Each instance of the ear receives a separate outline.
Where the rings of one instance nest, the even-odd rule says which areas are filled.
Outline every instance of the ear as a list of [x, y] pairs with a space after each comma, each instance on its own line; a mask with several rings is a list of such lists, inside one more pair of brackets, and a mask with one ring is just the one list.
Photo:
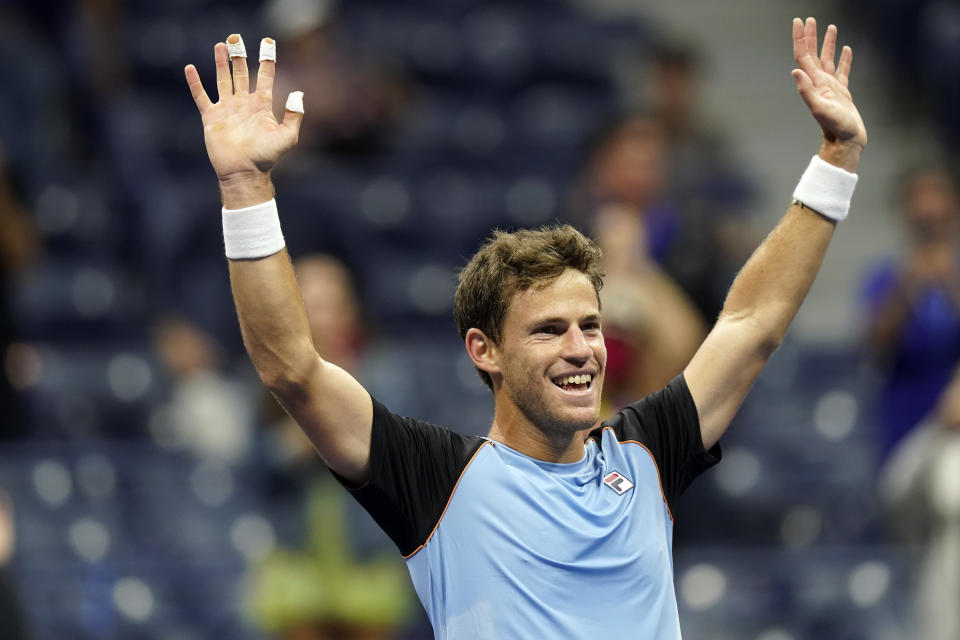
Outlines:
[[465, 338], [465, 348], [470, 358], [476, 367], [493, 377], [501, 372], [497, 361], [498, 353], [496, 344], [479, 329], [475, 328], [470, 328], [467, 332]]

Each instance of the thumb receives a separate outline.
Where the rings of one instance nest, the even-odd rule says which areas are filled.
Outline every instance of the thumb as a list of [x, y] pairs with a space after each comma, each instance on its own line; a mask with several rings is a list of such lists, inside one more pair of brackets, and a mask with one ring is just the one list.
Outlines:
[[799, 69], [794, 69], [791, 74], [796, 83], [798, 93], [809, 103], [813, 93], [813, 83], [809, 76], [803, 71]]
[[288, 131], [293, 138], [295, 142], [298, 138], [304, 112], [303, 99], [303, 92], [299, 91], [293, 91], [288, 96], [285, 105], [285, 110], [281, 127]]

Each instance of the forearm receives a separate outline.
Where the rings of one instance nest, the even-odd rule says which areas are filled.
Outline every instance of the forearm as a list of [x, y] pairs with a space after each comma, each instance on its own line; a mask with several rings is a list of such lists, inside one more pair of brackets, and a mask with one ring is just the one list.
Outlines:
[[798, 204], [792, 204], [779, 223], [749, 259], [736, 278], [727, 296], [720, 319], [749, 320], [754, 330], [759, 330], [758, 339], [773, 346], [780, 343], [813, 282], [820, 267], [835, 228], [835, 223]]
[[[789, 325], [814, 282], [836, 227], [836, 222], [799, 203], [794, 203], [774, 229], [754, 253], [736, 278], [725, 302], [721, 317], [750, 320], [753, 327], [761, 331], [760, 340], [777, 345], [783, 338]], [[855, 145], [841, 145], [824, 142], [819, 154], [820, 158], [851, 173], [856, 169], [862, 148]]]
[[304, 379], [318, 357], [313, 346], [302, 300], [287, 252], [283, 250], [271, 256], [254, 260], [229, 260], [229, 267], [232, 291], [245, 347], [264, 383], [275, 392], [281, 392], [285, 385]]
[[[255, 259], [229, 260], [231, 286], [245, 347], [265, 383], [272, 388], [282, 386], [285, 380], [295, 380], [303, 377], [316, 358], [302, 298], [286, 249], [272, 255]], [[227, 217], [230, 209], [239, 209], [262, 203], [273, 197], [273, 187], [266, 173], [220, 183]]]

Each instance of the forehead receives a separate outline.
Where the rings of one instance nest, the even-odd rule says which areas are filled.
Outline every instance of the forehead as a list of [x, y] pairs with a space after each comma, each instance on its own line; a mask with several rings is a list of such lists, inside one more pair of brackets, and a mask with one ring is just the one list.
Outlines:
[[504, 327], [520, 326], [546, 319], [559, 318], [579, 319], [590, 316], [599, 316], [599, 304], [597, 294], [589, 278], [583, 273], [574, 269], [567, 269], [559, 276], [543, 285], [535, 286], [514, 295], [505, 317]]

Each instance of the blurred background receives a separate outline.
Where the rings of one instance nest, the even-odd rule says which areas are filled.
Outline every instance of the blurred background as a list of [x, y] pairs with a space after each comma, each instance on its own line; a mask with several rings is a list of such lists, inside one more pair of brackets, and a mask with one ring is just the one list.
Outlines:
[[957, 190], [960, 132], [960, 4], [946, 0], [825, 1], [431, 0], [89, 0], [47, 3], [7, 0], [0, 7], [0, 355], [0, 634], [3, 638], [316, 639], [432, 637], [394, 548], [331, 480], [297, 430], [265, 393], [242, 349], [222, 254], [218, 193], [182, 68], [191, 61], [214, 94], [213, 44], [239, 31], [253, 59], [264, 34], [278, 39], [277, 110], [289, 90], [305, 90], [306, 116], [299, 146], [275, 169], [278, 203], [319, 352], [351, 371], [393, 411], [484, 434], [492, 417], [492, 401], [466, 357], [450, 315], [455, 275], [489, 230], [570, 221], [596, 236], [607, 256], [606, 327], [610, 357], [607, 405], [613, 407], [661, 385], [679, 371], [715, 318], [735, 271], [786, 209], [793, 187], [819, 143], [819, 131], [794, 90], [790, 18], [813, 14], [855, 49], [851, 88], [871, 135], [851, 216], [839, 228], [825, 265], [786, 342], [775, 354], [724, 440], [724, 462], [692, 486], [676, 514], [675, 568], [682, 627], [690, 639], [960, 639], [960, 383], [953, 377], [960, 354], [960, 201]]

